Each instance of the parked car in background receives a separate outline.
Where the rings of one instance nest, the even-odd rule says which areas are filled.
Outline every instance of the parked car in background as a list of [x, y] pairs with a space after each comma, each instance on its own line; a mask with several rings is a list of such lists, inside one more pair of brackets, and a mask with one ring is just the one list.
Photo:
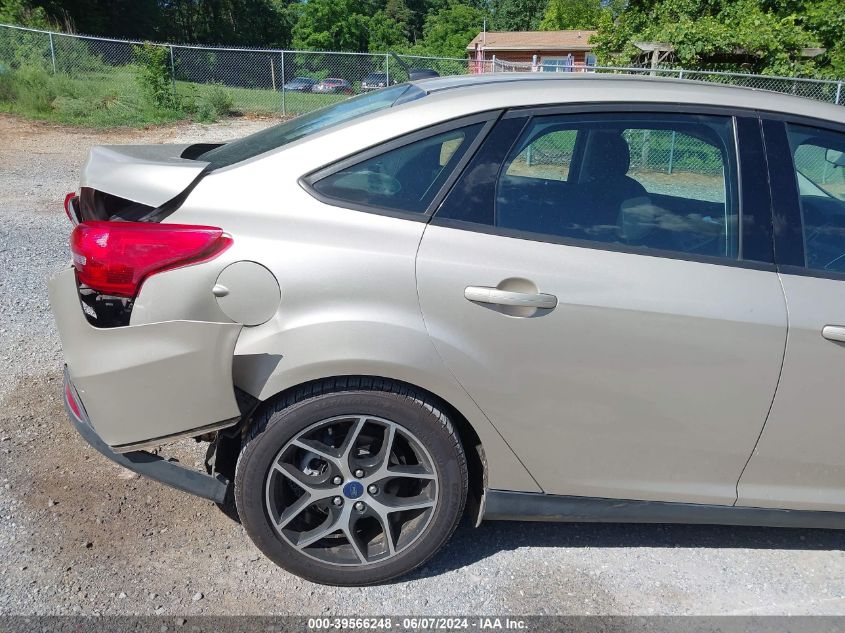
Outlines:
[[391, 81], [386, 73], [374, 72], [364, 77], [361, 83], [361, 90], [365, 92], [385, 87], [389, 84], [395, 84], [395, 81]]
[[[422, 80], [369, 92], [225, 144], [94, 147], [83, 169], [80, 194], [68, 194], [72, 261], [50, 281], [50, 297], [66, 362], [64, 398], [73, 425], [98, 451], [129, 469], [236, 510], [248, 536], [276, 564], [316, 582], [345, 585], [381, 583], [422, 565], [445, 544], [466, 510], [471, 522], [493, 519], [690, 523], [845, 528], [845, 427], [839, 395], [845, 370], [845, 108], [787, 95], [680, 80], [563, 73], [505, 73]], [[185, 436], [210, 442], [204, 473], [143, 450]]]
[[328, 78], [317, 83], [313, 90], [314, 93], [335, 94], [354, 94], [354, 90], [352, 84], [347, 80], [340, 78]]
[[287, 91], [298, 92], [312, 92], [314, 88], [318, 83], [316, 79], [305, 77], [297, 77], [292, 80], [284, 84], [283, 88]]

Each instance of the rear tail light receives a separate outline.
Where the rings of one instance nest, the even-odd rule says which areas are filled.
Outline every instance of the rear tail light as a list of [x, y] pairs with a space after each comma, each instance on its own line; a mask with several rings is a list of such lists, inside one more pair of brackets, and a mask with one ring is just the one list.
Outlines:
[[64, 208], [65, 212], [72, 224], [76, 225], [80, 223], [79, 222], [76, 212], [74, 208], [74, 203], [78, 198], [76, 192], [72, 192], [66, 194], [64, 201]]
[[67, 379], [64, 386], [65, 392], [65, 400], [72, 413], [76, 416], [75, 417], [81, 420], [83, 416], [79, 405], [72, 391], [70, 384]]
[[78, 224], [71, 234], [70, 242], [74, 265], [80, 282], [104, 294], [121, 297], [135, 297], [143, 281], [153, 274], [210, 260], [226, 250], [233, 240], [219, 228], [206, 226], [128, 222], [91, 221]]

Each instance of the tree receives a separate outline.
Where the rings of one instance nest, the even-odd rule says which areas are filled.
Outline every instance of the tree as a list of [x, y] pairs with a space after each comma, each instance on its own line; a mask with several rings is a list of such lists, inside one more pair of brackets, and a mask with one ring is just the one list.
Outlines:
[[424, 24], [422, 41], [412, 48], [411, 53], [448, 57], [466, 57], [466, 46], [471, 40], [482, 28], [484, 19], [488, 16], [483, 10], [473, 6], [455, 3], [445, 8], [430, 12], [426, 17]]
[[389, 18], [384, 11], [379, 11], [370, 19], [369, 32], [369, 41], [368, 46], [370, 52], [404, 51], [408, 48], [410, 44], [400, 25]]
[[540, 30], [592, 29], [597, 27], [602, 9], [601, 0], [549, 0], [540, 26]]
[[36, 28], [50, 28], [51, 25], [46, 12], [42, 7], [35, 7], [31, 4], [22, 0], [0, 0], [0, 23], [21, 25]]
[[293, 30], [293, 46], [298, 49], [313, 50], [362, 52], [368, 50], [368, 40], [370, 17], [365, 13], [366, 9], [363, 0], [310, 0], [302, 6], [301, 13]]
[[794, 15], [798, 24], [817, 38], [820, 45], [827, 50], [815, 61], [818, 66], [818, 74], [839, 79], [845, 77], [845, 8], [841, 0], [769, 0], [765, 4], [773, 10], [782, 14], [788, 13]]
[[377, 11], [370, 19], [369, 50], [373, 52], [383, 52], [393, 50], [406, 50], [414, 36], [414, 22], [415, 16], [404, 0], [387, 0], [385, 8]]
[[659, 41], [673, 44], [675, 58], [681, 65], [691, 68], [739, 68], [752, 72], [787, 74], [814, 71], [815, 62], [801, 56], [801, 49], [818, 43], [818, 38], [802, 26], [796, 14], [776, 11], [757, 0], [632, 0], [627, 9], [615, 19], [605, 11], [600, 18], [599, 33], [591, 39], [600, 60], [605, 63], [628, 64], [638, 52], [632, 43], [638, 41]]
[[493, 13], [491, 29], [501, 31], [515, 31], [534, 30], [538, 29], [547, 4], [547, 0], [494, 0], [492, 5]]

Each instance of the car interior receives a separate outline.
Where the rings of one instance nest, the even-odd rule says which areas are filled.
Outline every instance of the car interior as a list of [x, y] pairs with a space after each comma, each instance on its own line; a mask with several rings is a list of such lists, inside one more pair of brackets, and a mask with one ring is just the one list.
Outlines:
[[[736, 217], [725, 166], [731, 162], [716, 133], [705, 135], [705, 126], [662, 128], [656, 125], [651, 129], [592, 125], [574, 130], [571, 125], [563, 124], [536, 129], [519, 143], [506, 164], [499, 181], [496, 199], [496, 226], [569, 238], [590, 240], [724, 257], [734, 255]], [[721, 173], [708, 173], [707, 191], [704, 196], [698, 181], [704, 181], [705, 174], [683, 167], [673, 174], [660, 165], [632, 170], [631, 139], [645, 135], [654, 144], [671, 134], [677, 139], [683, 135], [689, 152], [691, 146], [706, 146], [713, 171], [713, 155], [719, 156], [714, 165]], [[558, 177], [550, 176], [547, 171], [535, 174], [529, 169], [514, 167], [519, 162], [524, 163], [527, 150], [542, 144], [545, 137], [573, 130], [571, 153], [564, 151], [539, 159], [553, 162], [562, 169]]]
[[808, 268], [834, 272], [845, 272], [845, 253], [842, 248], [845, 236], [845, 135], [830, 134], [821, 139], [810, 129], [790, 125], [790, 134], [793, 146], [793, 153], [799, 181], [800, 202], [805, 230], [805, 250]]

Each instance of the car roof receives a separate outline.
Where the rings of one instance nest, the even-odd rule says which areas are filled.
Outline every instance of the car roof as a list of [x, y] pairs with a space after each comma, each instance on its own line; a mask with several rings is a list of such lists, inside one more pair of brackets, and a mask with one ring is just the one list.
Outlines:
[[[845, 108], [818, 100], [749, 87], [718, 84], [708, 82], [664, 77], [586, 73], [502, 73], [464, 75], [421, 79], [410, 82], [429, 94], [450, 93], [483, 101], [484, 97], [496, 96], [496, 101], [507, 100], [507, 94], [512, 94], [514, 105], [524, 106], [533, 100], [537, 105], [557, 103], [624, 102], [630, 100], [636, 102], [696, 104], [757, 109], [765, 111], [799, 115], [845, 123]], [[527, 93], [537, 95], [531, 99]]]

